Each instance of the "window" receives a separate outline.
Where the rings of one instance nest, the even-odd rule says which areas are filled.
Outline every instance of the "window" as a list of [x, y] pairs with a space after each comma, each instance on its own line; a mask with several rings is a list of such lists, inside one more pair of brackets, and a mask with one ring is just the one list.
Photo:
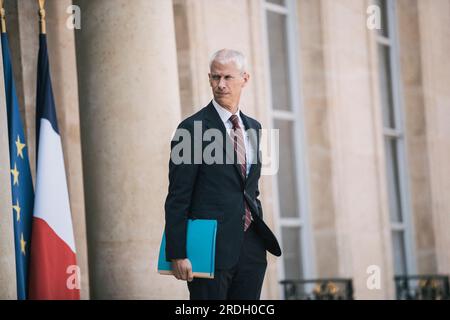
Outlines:
[[267, 46], [267, 64], [269, 68], [270, 80], [268, 85], [270, 97], [272, 125], [274, 129], [279, 129], [279, 171], [274, 178], [275, 192], [278, 199], [275, 210], [277, 212], [279, 229], [283, 251], [283, 259], [280, 259], [281, 269], [280, 279], [300, 279], [313, 277], [313, 259], [311, 255], [311, 241], [304, 183], [305, 172], [302, 154], [303, 129], [301, 121], [300, 108], [299, 86], [296, 48], [295, 15], [295, 0], [263, 0]]
[[413, 255], [411, 216], [408, 197], [405, 143], [402, 116], [399, 73], [399, 57], [396, 34], [395, 7], [395, 2], [391, 0], [378, 0], [374, 2], [381, 8], [381, 28], [377, 34], [378, 67], [380, 86], [380, 99], [381, 103], [386, 162], [389, 209], [392, 237], [392, 245], [394, 257], [394, 271], [396, 275], [403, 275], [415, 273], [415, 265]]

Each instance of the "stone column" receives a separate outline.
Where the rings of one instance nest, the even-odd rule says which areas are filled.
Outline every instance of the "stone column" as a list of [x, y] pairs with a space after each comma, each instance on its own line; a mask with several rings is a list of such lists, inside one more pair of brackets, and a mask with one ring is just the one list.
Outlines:
[[421, 42], [421, 57], [427, 138], [429, 169], [431, 184], [432, 217], [435, 233], [435, 239], [437, 263], [437, 272], [445, 274], [450, 274], [450, 196], [450, 93], [448, 85], [450, 81], [450, 66], [448, 62], [448, 52], [450, 52], [450, 18], [448, 14], [450, 10], [450, 2], [443, 0], [434, 1], [418, 1], [418, 7]]
[[323, 30], [321, 6], [320, 1], [297, 1], [298, 26], [299, 60], [302, 68], [299, 74], [301, 78], [301, 89], [304, 107], [303, 120], [305, 128], [305, 141], [307, 148], [305, 155], [309, 170], [308, 174], [309, 202], [313, 240], [315, 251], [316, 277], [334, 277], [339, 274], [338, 265], [329, 261], [339, 261], [336, 240], [336, 219], [333, 198], [333, 189], [329, 181], [331, 173], [331, 158], [330, 137], [328, 124], [330, 108], [327, 104], [327, 99], [325, 78]]
[[158, 252], [164, 225], [164, 202], [167, 192], [168, 178], [169, 144], [171, 136], [180, 119], [180, 105], [172, 1], [124, 0], [81, 0], [74, 3], [80, 6], [82, 15], [81, 30], [77, 31], [77, 52], [81, 126], [87, 221], [91, 297], [95, 299], [166, 299], [187, 298], [186, 284], [171, 277], [158, 275], [156, 271]]
[[[13, 218], [11, 195], [11, 190], [9, 150], [6, 104], [3, 71], [3, 65], [1, 62], [0, 67], [0, 185], [5, 187], [0, 188], [0, 299], [17, 299], [15, 260], [14, 234], [12, 216]], [[0, 57], [2, 59], [1, 52]]]
[[401, 51], [400, 60], [400, 76], [402, 92], [404, 115], [405, 140], [408, 163], [408, 170], [411, 205], [411, 210], [413, 217], [415, 252], [418, 274], [432, 274], [437, 272], [437, 265], [435, 245], [435, 233], [432, 215], [432, 202], [429, 153], [428, 155], [426, 116], [423, 89], [423, 79], [421, 59], [421, 38], [419, 29], [418, 6], [419, 0], [400, 0], [396, 2], [397, 12], [399, 47]]
[[[387, 202], [383, 192], [383, 140], [381, 124], [377, 119], [381, 119], [373, 88], [376, 84], [370, 68], [374, 58], [367, 45], [371, 40], [366, 25], [366, 11], [367, 5], [365, 1], [323, 0], [321, 6], [323, 20], [323, 41], [325, 84], [328, 105], [331, 155], [331, 181], [333, 188], [334, 209], [336, 213], [336, 221], [338, 260], [328, 263], [337, 263], [340, 276], [353, 278], [355, 297], [359, 299], [384, 299], [393, 297], [393, 276], [390, 246], [390, 237], [388, 219]], [[369, 290], [366, 284], [369, 276], [366, 269], [372, 265], [379, 267], [382, 287], [378, 290]]]

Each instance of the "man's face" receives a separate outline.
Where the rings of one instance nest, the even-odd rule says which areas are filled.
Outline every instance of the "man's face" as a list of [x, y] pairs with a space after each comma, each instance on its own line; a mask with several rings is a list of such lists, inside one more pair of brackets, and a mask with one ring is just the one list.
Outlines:
[[233, 62], [226, 64], [221, 64], [215, 61], [214, 61], [211, 66], [209, 77], [210, 84], [213, 92], [214, 98], [221, 106], [230, 110], [230, 111], [234, 112], [239, 103], [242, 88], [246, 85], [249, 79], [249, 75], [245, 72], [243, 73], [237, 68], [235, 63]]

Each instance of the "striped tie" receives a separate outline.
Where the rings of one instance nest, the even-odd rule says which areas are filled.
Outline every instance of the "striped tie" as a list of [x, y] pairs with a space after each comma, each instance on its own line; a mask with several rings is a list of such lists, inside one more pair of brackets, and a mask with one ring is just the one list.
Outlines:
[[[234, 142], [234, 149], [237, 155], [237, 161], [241, 168], [241, 172], [245, 180], [246, 177], [246, 154], [242, 128], [241, 128], [239, 123], [239, 119], [237, 115], [233, 115], [229, 118], [233, 125], [233, 129], [231, 132], [231, 136]], [[244, 231], [246, 231], [250, 225], [252, 221], [251, 213], [247, 203], [244, 198], [245, 214], [245, 218]]]

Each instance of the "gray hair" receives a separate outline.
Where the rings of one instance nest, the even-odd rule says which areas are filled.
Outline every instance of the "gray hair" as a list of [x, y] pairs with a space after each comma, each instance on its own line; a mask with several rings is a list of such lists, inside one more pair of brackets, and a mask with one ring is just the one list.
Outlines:
[[242, 73], [248, 71], [246, 70], [247, 66], [246, 59], [244, 55], [240, 52], [235, 50], [227, 49], [221, 49], [213, 54], [210, 59], [209, 67], [211, 68], [213, 62], [217, 62], [221, 64], [227, 64], [231, 62], [234, 62], [236, 66]]

